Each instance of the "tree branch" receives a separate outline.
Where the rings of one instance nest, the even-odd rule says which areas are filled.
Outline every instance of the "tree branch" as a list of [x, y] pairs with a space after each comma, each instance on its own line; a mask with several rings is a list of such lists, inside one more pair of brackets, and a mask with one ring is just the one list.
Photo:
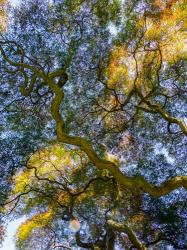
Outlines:
[[57, 137], [58, 141], [64, 143], [77, 146], [81, 148], [85, 152], [92, 163], [94, 165], [99, 169], [107, 169], [114, 177], [119, 183], [130, 189], [138, 188], [143, 191], [149, 193], [150, 195], [159, 197], [165, 195], [174, 190], [181, 187], [187, 188], [187, 176], [178, 176], [171, 179], [163, 183], [158, 187], [153, 185], [148, 182], [141, 176], [137, 177], [130, 177], [125, 175], [120, 171], [119, 166], [112, 162], [100, 158], [96, 153], [92, 145], [88, 140], [81, 137], [73, 136], [68, 135], [64, 130], [64, 122], [62, 117], [60, 113], [60, 107], [64, 97], [64, 93], [56, 84], [51, 78], [46, 78], [46, 82], [55, 94], [55, 96], [51, 104], [51, 113], [53, 117], [56, 122], [56, 129]]
[[[160, 104], [151, 104], [151, 102], [146, 99], [140, 91], [136, 87], [136, 91], [143, 102], [148, 105], [148, 107], [152, 109], [153, 110], [147, 110], [144, 108], [144, 111], [147, 112], [151, 113], [156, 112], [159, 114], [160, 114], [160, 116], [171, 124], [177, 124], [180, 128], [183, 133], [187, 136], [187, 126], [184, 120], [182, 119], [177, 118], [170, 115], [167, 111], [162, 108]], [[138, 107], [142, 109], [143, 109], [142, 107]]]
[[131, 228], [126, 224], [124, 224], [118, 223], [112, 220], [108, 220], [108, 224], [110, 228], [111, 227], [114, 230], [121, 232], [123, 232], [127, 234], [130, 241], [138, 250], [145, 250], [147, 249], [137, 238], [135, 234]]
[[[24, 68], [30, 70], [38, 77], [43, 79], [46, 85], [48, 85], [54, 93], [55, 95], [51, 103], [51, 113], [56, 123], [56, 132], [58, 141], [64, 143], [77, 146], [86, 153], [90, 161], [94, 165], [99, 169], [107, 169], [118, 182], [119, 183], [130, 189], [138, 188], [143, 191], [149, 193], [150, 195], [159, 197], [165, 195], [174, 190], [182, 187], [187, 188], [187, 176], [178, 176], [167, 181], [163, 183], [159, 186], [155, 186], [148, 182], [141, 176], [137, 177], [130, 177], [123, 174], [120, 170], [118, 165], [114, 163], [101, 158], [97, 155], [91, 143], [86, 139], [81, 137], [68, 135], [65, 131], [65, 124], [60, 112], [60, 107], [62, 103], [64, 98], [64, 94], [61, 88], [56, 83], [54, 78], [60, 75], [64, 75], [67, 82], [67, 74], [63, 69], [55, 71], [47, 75], [42, 71], [35, 68], [34, 66], [24, 63], [15, 62], [8, 58], [1, 45], [0, 50], [3, 56], [4, 60], [12, 66]], [[177, 119], [169, 116], [156, 105], [152, 106], [157, 111], [159, 111], [164, 118], [169, 120], [170, 123], [175, 123], [179, 124], [182, 130], [187, 133], [185, 124]]]

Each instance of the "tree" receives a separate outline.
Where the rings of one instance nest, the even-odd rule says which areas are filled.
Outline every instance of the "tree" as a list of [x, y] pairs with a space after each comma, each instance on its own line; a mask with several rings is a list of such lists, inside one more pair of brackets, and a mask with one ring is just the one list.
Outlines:
[[[11, 21], [7, 30], [0, 38], [2, 107], [1, 111], [3, 115], [1, 139], [6, 146], [2, 150], [2, 155], [11, 148], [6, 142], [14, 142], [14, 149], [9, 160], [2, 158], [2, 173], [7, 172], [0, 186], [5, 187], [1, 193], [3, 212], [16, 216], [28, 215], [28, 219], [17, 230], [17, 249], [146, 249], [154, 245], [164, 249], [171, 245], [176, 249], [185, 249], [185, 189], [187, 185], [185, 147], [187, 131], [185, 120], [186, 96], [186, 74], [185, 69], [187, 56], [186, 51], [186, 1], [125, 1], [79, 1], [63, 0], [51, 2], [38, 0], [32, 1], [26, 0], [21, 2], [20, 6], [10, 11]], [[116, 30], [116, 35], [111, 34], [111, 27]]]

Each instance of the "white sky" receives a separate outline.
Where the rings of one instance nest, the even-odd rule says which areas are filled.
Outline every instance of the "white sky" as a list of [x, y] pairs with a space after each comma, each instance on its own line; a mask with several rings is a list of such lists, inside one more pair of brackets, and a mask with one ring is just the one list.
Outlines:
[[13, 5], [17, 5], [18, 4], [20, 0], [9, 0], [9, 2]]
[[14, 240], [14, 236], [16, 232], [16, 231], [19, 226], [25, 219], [26, 218], [21, 218], [23, 219], [18, 219], [9, 223], [7, 228], [5, 242], [4, 240], [3, 245], [4, 246], [0, 247], [0, 250], [16, 250]]

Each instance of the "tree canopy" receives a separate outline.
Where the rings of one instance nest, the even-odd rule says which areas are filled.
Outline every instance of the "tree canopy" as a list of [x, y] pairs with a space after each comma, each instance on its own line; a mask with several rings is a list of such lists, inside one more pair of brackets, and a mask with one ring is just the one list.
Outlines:
[[58, 0], [54, 1], [42, 0], [22, 0], [18, 6], [13, 8], [2, 1], [0, 44], [0, 110], [1, 114], [0, 129], [1, 150], [0, 155], [0, 217], [1, 221], [0, 237], [4, 235], [4, 225], [10, 220], [24, 216], [27, 218], [18, 229], [15, 237], [17, 249], [23, 250], [78, 249], [110, 250], [125, 249], [186, 249], [187, 212], [186, 193], [187, 186], [186, 149], [187, 127], [186, 123], [187, 93], [186, 83], [187, 79], [187, 0], [181, 0], [140, 0]]

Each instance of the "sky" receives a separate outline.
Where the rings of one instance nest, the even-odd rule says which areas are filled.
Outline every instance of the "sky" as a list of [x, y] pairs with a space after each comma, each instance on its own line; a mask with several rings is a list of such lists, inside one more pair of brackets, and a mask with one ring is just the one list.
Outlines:
[[13, 5], [17, 5], [18, 4], [20, 0], [9, 0], [9, 2]]
[[20, 218], [22, 219], [18, 219], [9, 223], [6, 231], [6, 235], [7, 235], [4, 242], [3, 241], [3, 245], [1, 248], [0, 246], [0, 250], [15, 250], [16, 248], [15, 249], [14, 236], [15, 234], [17, 229], [21, 223], [26, 219], [24, 218]]

